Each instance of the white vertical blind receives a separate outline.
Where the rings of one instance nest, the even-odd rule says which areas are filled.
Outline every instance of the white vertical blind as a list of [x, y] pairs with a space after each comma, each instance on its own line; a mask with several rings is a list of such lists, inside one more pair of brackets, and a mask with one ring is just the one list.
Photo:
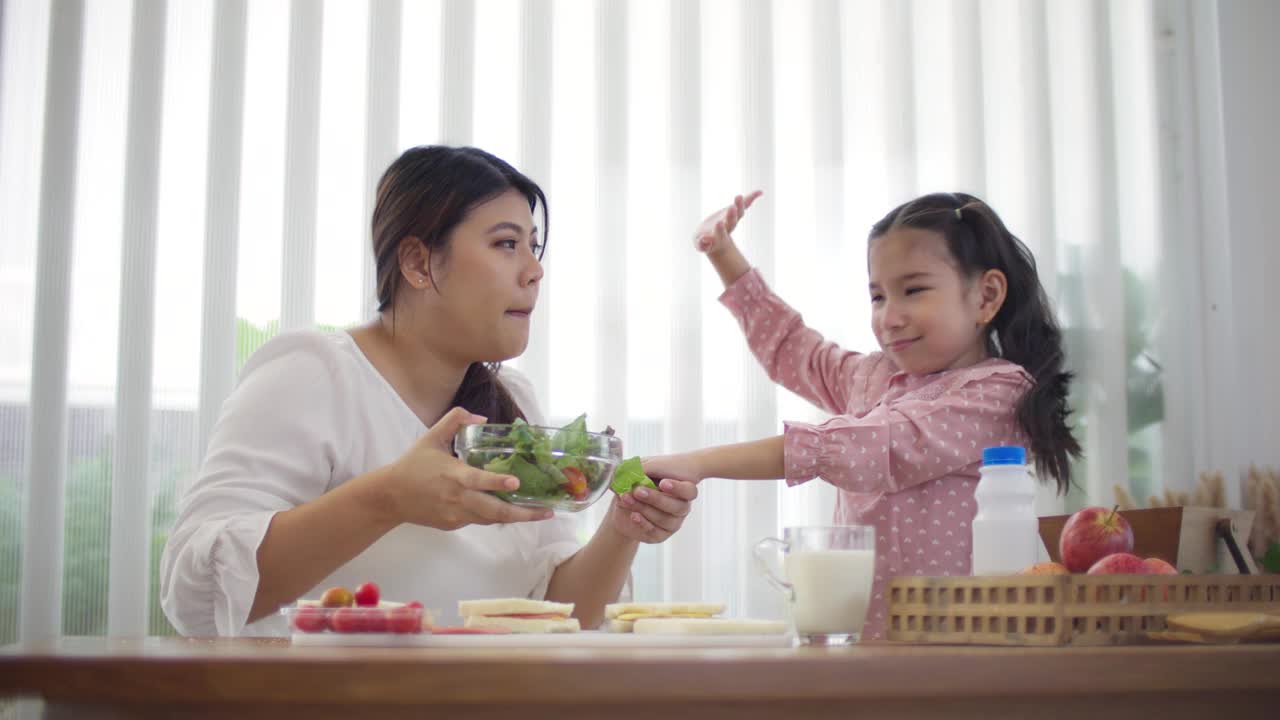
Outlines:
[[[773, 8], [770, 0], [749, 0], [742, 5], [741, 53], [744, 70], [742, 107], [744, 130], [741, 142], [745, 188], [772, 188], [775, 183]], [[751, 570], [751, 547], [754, 541], [778, 531], [778, 485], [774, 483], [745, 483], [737, 487], [737, 524], [736, 543], [739, 555], [738, 593], [743, 600], [742, 610], [753, 616], [778, 616], [782, 606], [778, 593], [766, 584], [762, 576]], [[743, 409], [740, 421], [740, 433], [746, 440], [778, 435], [776, 390], [750, 352], [743, 349]], [[753, 217], [736, 234], [748, 256], [768, 276], [772, 276], [775, 239], [778, 235], [772, 203], [763, 203], [753, 210]]]
[[625, 390], [629, 369], [626, 331], [623, 325], [628, 299], [624, 284], [611, 279], [627, 277], [626, 244], [629, 239], [627, 174], [628, 94], [626, 21], [628, 5], [622, 0], [602, 0], [596, 4], [596, 136], [596, 232], [595, 236], [596, 256], [597, 300], [595, 304], [597, 375], [595, 424], [611, 425], [627, 438], [627, 394]]
[[[368, 234], [374, 204], [377, 180], [397, 155], [400, 113], [401, 49], [401, 29], [403, 10], [400, 0], [377, 0], [370, 4], [367, 77], [365, 154], [364, 177], [365, 198], [360, 227]], [[371, 317], [376, 308], [376, 282], [374, 260], [370, 239], [363, 247], [362, 317]]]
[[[812, 95], [811, 113], [813, 130], [812, 145], [813, 190], [811, 211], [814, 219], [815, 250], [818, 258], [830, 258], [836, 266], [847, 267], [859, 265], [863, 256], [852, 240], [861, 234], [848, 224], [847, 202], [849, 198], [844, 177], [848, 154], [844, 134], [847, 119], [845, 109], [848, 102], [845, 92], [846, 61], [842, 49], [842, 20], [841, 3], [836, 0], [822, 0], [813, 4], [811, 17]], [[839, 336], [838, 327], [847, 323], [844, 308], [863, 305], [865, 289], [850, 281], [833, 288], [833, 301], [828, 309], [814, 308], [810, 316], [821, 319], [824, 333], [836, 340]], [[815, 481], [787, 493], [804, 499], [794, 515], [797, 521], [825, 521], [834, 516], [835, 486]], [[820, 421], [821, 413], [811, 413], [810, 419]]]
[[[985, 196], [1033, 251], [1068, 334], [1088, 460], [1077, 470], [1087, 499], [1109, 503], [1113, 482], [1185, 487], [1196, 469], [1223, 468], [1224, 431], [1195, 419], [1220, 389], [1219, 329], [1199, 299], [1219, 296], [1231, 278], [1198, 274], [1204, 243], [1227, 219], [1196, 214], [1193, 198], [1216, 191], [1213, 155], [1187, 155], [1188, 143], [1213, 137], [1212, 78], [1189, 31], [1214, 19], [1212, 8], [1179, 0], [1052, 3], [1042, 0], [695, 1], [435, 0], [269, 4], [135, 0], [127, 41], [104, 3], [18, 0], [5, 4], [0, 121], [0, 476], [0, 492], [23, 509], [0, 517], [0, 546], [22, 549], [0, 559], [0, 640], [65, 632], [72, 616], [106, 617], [104, 632], [137, 633], [145, 624], [148, 540], [163, 537], [177, 486], [190, 478], [243, 356], [277, 328], [356, 323], [368, 317], [374, 301], [369, 226], [374, 184], [388, 163], [409, 144], [476, 144], [499, 153], [547, 189], [552, 222], [546, 276], [527, 354], [518, 360], [556, 422], [588, 411], [593, 426], [614, 425], [632, 452], [646, 454], [777, 435], [783, 419], [822, 420], [825, 416], [769, 382], [716, 299], [720, 285], [689, 241], [695, 223], [739, 191], [766, 190], [738, 234], [749, 258], [818, 331], [855, 349], [873, 349], [866, 298], [865, 231], [892, 206], [926, 190], [966, 190]], [[834, 490], [820, 481], [802, 489], [709, 479], [684, 530], [663, 547], [643, 550], [636, 568], [640, 599], [722, 599], [736, 612], [777, 617], [783, 606], [750, 565], [750, 544], [788, 523], [830, 521]], [[121, 146], [123, 187], [103, 190], [104, 207], [124, 207], [120, 224], [109, 211], [77, 212], [86, 178], [104, 177]], [[127, 45], [128, 102], [103, 103], [112, 74], [91, 64]], [[1132, 399], [1131, 380], [1155, 379], [1166, 416], [1129, 433], [1150, 398]], [[111, 491], [109, 561], [80, 555], [102, 532], [104, 481]], [[111, 566], [106, 604], [100, 573], [85, 581], [94, 561]], [[603, 502], [583, 519], [584, 533], [603, 515]], [[99, 503], [92, 522], [72, 509]], [[122, 226], [117, 277], [114, 237]]]
[[321, 43], [324, 3], [311, 0], [294, 0], [291, 4], [289, 42], [285, 150], [283, 237], [280, 330], [293, 330], [312, 326], [315, 320], [317, 177], [320, 104]]
[[61, 630], [63, 516], [66, 473], [68, 329], [71, 297], [70, 277], [72, 258], [79, 101], [84, 4], [79, 0], [56, 0], [51, 7], [49, 31], [39, 223], [36, 265], [35, 326], [31, 371], [24, 521], [20, 639], [34, 640], [57, 636]]
[[440, 43], [441, 89], [439, 142], [454, 145], [466, 145], [472, 142], [473, 133], [475, 40], [475, 9], [471, 0], [443, 0]]
[[1225, 244], [1201, 248], [1195, 238], [1204, 234], [1227, 231], [1226, 218], [1200, 212], [1201, 202], [1209, 209], [1225, 207], [1222, 169], [1212, 162], [1222, 155], [1178, 152], [1179, 139], [1221, 133], [1221, 118], [1217, 110], [1196, 110], [1202, 104], [1221, 108], [1220, 96], [1198, 101], [1197, 94], [1207, 96], [1216, 85], [1197, 73], [1196, 56], [1216, 56], [1216, 49], [1195, 48], [1191, 29], [1198, 24], [1216, 34], [1208, 4], [1165, 1], [1154, 3], [1156, 46], [1155, 64], [1160, 112], [1168, 127], [1157, 136], [1166, 171], [1161, 174], [1161, 195], [1169, 201], [1165, 231], [1170, 251], [1161, 254], [1160, 275], [1173, 281], [1161, 285], [1161, 303], [1165, 308], [1161, 346], [1170, 386], [1186, 388], [1186, 392], [1166, 395], [1168, 436], [1190, 438], [1191, 442], [1164, 442], [1164, 467], [1215, 467], [1210, 449], [1231, 432], [1227, 426], [1216, 427], [1207, 420], [1227, 398], [1224, 388], [1231, 378], [1217, 364], [1224, 353], [1201, 354], [1186, 343], [1189, 338], [1204, 338], [1207, 347], [1230, 347], [1231, 324], [1218, 322], [1214, 317], [1231, 317], [1232, 309], [1224, 280], [1212, 271], [1221, 266], [1206, 261], [1202, 253], [1230, 254]]
[[123, 248], [120, 269], [119, 355], [117, 374], [115, 428], [128, 428], [128, 432], [116, 433], [111, 478], [110, 581], [108, 587], [108, 633], [114, 635], [146, 635], [149, 597], [139, 601], [138, 588], [148, 586], [151, 495], [149, 491], [154, 340], [156, 237], [167, 0], [134, 0], [124, 192]]
[[881, 0], [883, 39], [882, 51], [884, 76], [880, 108], [885, 117], [884, 136], [885, 151], [888, 155], [886, 184], [889, 189], [889, 202], [894, 204], [903, 202], [916, 194], [918, 166], [916, 147], [917, 123], [915, 81], [915, 39], [912, 32], [912, 17], [917, 0]]
[[[1056, 29], [1049, 37], [1053, 116], [1061, 123], [1055, 129], [1056, 178], [1054, 185], [1059, 191], [1059, 232], [1063, 238], [1067, 265], [1061, 269], [1076, 279], [1064, 309], [1073, 324], [1084, 329], [1089, 339], [1084, 356], [1072, 359], [1080, 372], [1075, 396], [1089, 404], [1091, 412], [1082, 436], [1088, 450], [1085, 492], [1091, 497], [1108, 498], [1117, 468], [1128, 468], [1125, 434], [1119, 431], [1126, 426], [1123, 354], [1116, 351], [1124, 346], [1124, 314], [1115, 311], [1123, 306], [1123, 275], [1117, 260], [1116, 153], [1113, 125], [1115, 114], [1111, 87], [1110, 24], [1106, 7], [1092, 1], [1074, 9], [1056, 3], [1049, 6], [1049, 21]], [[1084, 277], [1089, 278], [1089, 292], [1080, 291]]]
[[953, 97], [956, 107], [956, 121], [955, 138], [957, 159], [954, 186], [983, 198], [988, 195], [986, 183], [985, 90], [983, 67], [983, 45], [981, 11], [978, 0], [958, 0], [951, 5], [955, 19], [953, 45]]
[[239, 218], [244, 96], [246, 20], [247, 9], [245, 0], [228, 0], [216, 4], [214, 10], [213, 58], [211, 64], [204, 259], [198, 440], [198, 452], [203, 452], [223, 401], [231, 390], [234, 380], [234, 368], [237, 254], [239, 243]]
[[[555, 197], [550, 184], [552, 161], [551, 101], [552, 95], [552, 64], [551, 49], [554, 41], [551, 20], [553, 9], [551, 0], [520, 0], [520, 116], [518, 144], [518, 158], [512, 159], [520, 169], [540, 185], [549, 198]], [[550, 304], [544, 291], [532, 319], [531, 335], [528, 348], [520, 360], [521, 369], [536, 389], [548, 387], [551, 375], [549, 343]], [[544, 254], [546, 270], [550, 271], [556, 253]], [[540, 239], [548, 241], [544, 227]]]
[[[705, 209], [700, 199], [702, 102], [701, 0], [671, 0], [669, 8], [670, 49], [668, 79], [670, 91], [670, 145], [668, 155], [671, 171], [671, 185], [667, 194], [673, 230], [669, 233], [672, 258], [689, 257], [692, 233], [680, 230], [695, 228]], [[668, 385], [665, 447], [672, 452], [690, 451], [703, 446], [705, 415], [702, 402], [701, 309], [703, 290], [698, 262], [673, 262], [666, 291], [671, 294], [668, 363], [672, 374]], [[661, 563], [666, 600], [673, 601], [682, 598], [707, 596], [703, 537], [707, 531], [705, 504], [695, 506], [680, 533], [664, 544]]]

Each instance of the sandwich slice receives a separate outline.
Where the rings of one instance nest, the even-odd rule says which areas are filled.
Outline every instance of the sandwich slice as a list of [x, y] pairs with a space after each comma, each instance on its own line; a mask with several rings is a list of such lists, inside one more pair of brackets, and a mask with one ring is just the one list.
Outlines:
[[645, 635], [780, 635], [788, 632], [788, 624], [782, 621], [742, 618], [646, 618], [635, 621], [633, 633]]
[[558, 603], [520, 598], [459, 601], [459, 614], [463, 619], [463, 626], [469, 628], [502, 629], [517, 633], [564, 633], [577, 632], [581, 629], [577, 618], [569, 617], [574, 608], [573, 604]]
[[632, 632], [634, 623], [640, 619], [661, 618], [692, 619], [709, 619], [725, 610], [724, 603], [710, 603], [686, 602], [684, 603], [618, 603], [606, 605], [605, 614], [607, 630], [611, 632]]

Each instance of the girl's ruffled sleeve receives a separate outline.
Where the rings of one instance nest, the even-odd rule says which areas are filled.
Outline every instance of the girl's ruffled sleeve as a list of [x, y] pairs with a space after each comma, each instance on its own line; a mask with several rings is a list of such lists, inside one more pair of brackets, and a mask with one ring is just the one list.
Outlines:
[[935, 398], [906, 397], [900, 402], [881, 404], [862, 416], [841, 415], [821, 424], [785, 422], [784, 445], [785, 478], [790, 486], [818, 477], [851, 492], [866, 493], [891, 492], [956, 473], [980, 462], [983, 447], [1023, 442], [1023, 435], [1014, 416], [1018, 402], [1031, 383], [1024, 370], [1008, 362], [997, 366], [965, 371], [945, 392]]

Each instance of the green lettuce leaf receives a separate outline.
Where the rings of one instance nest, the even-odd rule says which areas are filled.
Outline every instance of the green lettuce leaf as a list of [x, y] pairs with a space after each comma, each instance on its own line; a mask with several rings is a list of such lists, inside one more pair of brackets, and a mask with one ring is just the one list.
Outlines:
[[565, 455], [585, 456], [589, 454], [590, 438], [586, 426], [586, 415], [582, 414], [559, 430], [551, 440], [551, 447], [561, 451]]
[[499, 458], [491, 461], [485, 465], [484, 469], [490, 472], [513, 475], [520, 480], [520, 486], [516, 492], [522, 495], [532, 497], [549, 496], [557, 492], [560, 484], [554, 476], [518, 454], [513, 454], [503, 458]]
[[619, 495], [623, 495], [638, 486], [657, 489], [655, 483], [644, 473], [640, 457], [633, 457], [625, 460], [620, 464], [616, 471], [610, 488]]

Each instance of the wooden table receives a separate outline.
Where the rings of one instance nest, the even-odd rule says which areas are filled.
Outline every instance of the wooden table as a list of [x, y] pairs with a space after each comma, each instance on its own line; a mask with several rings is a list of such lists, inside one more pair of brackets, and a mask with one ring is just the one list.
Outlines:
[[0, 647], [0, 696], [43, 696], [50, 717], [223, 717], [394, 718], [398, 717], [608, 719], [679, 720], [685, 718], [915, 717], [957, 719], [973, 717], [1155, 718], [1280, 718], [1280, 645], [1021, 648], [867, 645], [845, 649], [703, 649], [665, 650], [563, 649], [536, 650], [291, 647], [286, 640], [149, 638], [144, 639], [66, 638], [48, 643]]

